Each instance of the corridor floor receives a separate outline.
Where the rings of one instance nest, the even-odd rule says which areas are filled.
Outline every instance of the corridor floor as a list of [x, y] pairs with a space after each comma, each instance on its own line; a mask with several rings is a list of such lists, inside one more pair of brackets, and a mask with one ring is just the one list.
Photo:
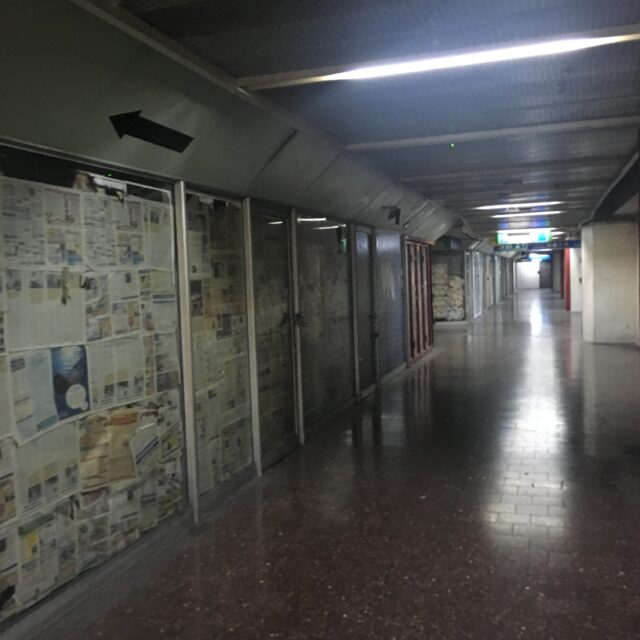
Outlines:
[[469, 326], [436, 330], [437, 352], [425, 362], [387, 384], [380, 397], [342, 417], [309, 444], [236, 493], [196, 531], [177, 534], [169, 550], [149, 566], [132, 568], [35, 636], [33, 640], [104, 638], [115, 639], [405, 639], [628, 639], [640, 637], [640, 351], [635, 347], [588, 345], [580, 341], [580, 315], [566, 313], [557, 294], [524, 291]]

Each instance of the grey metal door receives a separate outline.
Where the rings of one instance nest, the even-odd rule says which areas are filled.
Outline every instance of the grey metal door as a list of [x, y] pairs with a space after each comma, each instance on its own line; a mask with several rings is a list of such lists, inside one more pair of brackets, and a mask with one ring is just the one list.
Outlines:
[[289, 222], [286, 217], [255, 209], [252, 215], [252, 235], [258, 381], [258, 395], [260, 426], [260, 435], [264, 468], [274, 463], [289, 451], [296, 443], [293, 341], [293, 318], [291, 300], [289, 245]]
[[372, 265], [372, 259], [371, 248], [372, 238], [369, 232], [357, 229], [356, 234], [356, 266], [357, 288], [357, 314], [359, 373], [361, 395], [365, 395], [373, 389], [375, 384], [374, 345], [374, 325]]
[[552, 265], [550, 261], [544, 261], [540, 263], [539, 276], [539, 285], [541, 289], [548, 289], [552, 288]]

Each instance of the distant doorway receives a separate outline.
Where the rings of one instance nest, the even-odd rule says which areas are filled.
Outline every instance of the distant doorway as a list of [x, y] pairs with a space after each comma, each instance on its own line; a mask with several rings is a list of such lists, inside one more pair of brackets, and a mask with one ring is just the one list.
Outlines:
[[517, 290], [536, 289], [540, 289], [540, 263], [536, 262], [525, 261], [517, 263]]
[[539, 289], [551, 289], [553, 285], [552, 270], [552, 265], [551, 261], [544, 261], [539, 263]]

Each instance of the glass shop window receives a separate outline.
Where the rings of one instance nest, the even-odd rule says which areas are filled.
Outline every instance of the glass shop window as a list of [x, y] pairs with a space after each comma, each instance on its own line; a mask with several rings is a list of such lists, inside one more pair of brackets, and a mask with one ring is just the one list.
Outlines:
[[159, 184], [142, 184], [130, 176], [0, 145], [0, 619], [26, 608], [63, 584], [129, 546], [145, 532], [180, 509], [183, 502], [183, 434], [178, 347], [178, 311], [174, 257], [174, 224], [171, 191]]

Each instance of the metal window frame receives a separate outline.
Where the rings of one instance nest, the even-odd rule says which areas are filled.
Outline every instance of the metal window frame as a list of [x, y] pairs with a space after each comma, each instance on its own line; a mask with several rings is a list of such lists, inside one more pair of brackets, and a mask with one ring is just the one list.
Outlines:
[[297, 211], [295, 207], [290, 209], [288, 230], [289, 236], [290, 270], [290, 306], [293, 319], [293, 326], [292, 336], [293, 340], [292, 349], [294, 364], [294, 387], [295, 409], [295, 421], [299, 444], [304, 445], [306, 441], [304, 410], [304, 402], [302, 372], [302, 358], [301, 329], [299, 320], [301, 316], [299, 286], [298, 243], [297, 229], [298, 230]]
[[259, 401], [258, 367], [257, 358], [257, 339], [255, 309], [255, 301], [253, 261], [252, 222], [252, 204], [250, 198], [244, 198], [242, 202], [244, 257], [245, 280], [247, 313], [248, 344], [249, 348], [249, 363], [251, 410], [252, 440], [254, 460], [257, 476], [261, 476], [263, 472], [260, 422]]
[[197, 447], [195, 427], [195, 408], [193, 394], [193, 370], [190, 301], [189, 262], [187, 236], [186, 203], [186, 187], [184, 181], [179, 181], [174, 186], [174, 195], [177, 259], [176, 269], [177, 273], [179, 305], [180, 333], [180, 342], [182, 362], [182, 389], [184, 413], [185, 444], [188, 498], [192, 511], [194, 524], [198, 524], [200, 519], [198, 470], [197, 457]]

